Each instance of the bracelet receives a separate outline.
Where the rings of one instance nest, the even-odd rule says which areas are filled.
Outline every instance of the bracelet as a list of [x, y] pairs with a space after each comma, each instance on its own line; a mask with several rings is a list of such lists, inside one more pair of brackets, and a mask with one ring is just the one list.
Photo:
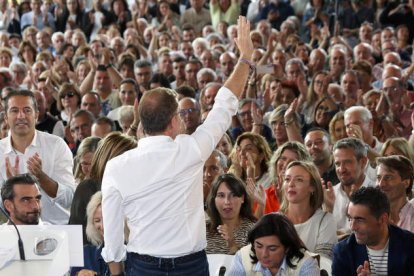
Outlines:
[[294, 122], [294, 119], [289, 120], [291, 121], [284, 122], [284, 126], [287, 127]]
[[246, 64], [250, 67], [251, 70], [255, 70], [256, 68], [256, 66], [250, 61], [246, 59], [241, 58], [240, 57], [239, 62]]

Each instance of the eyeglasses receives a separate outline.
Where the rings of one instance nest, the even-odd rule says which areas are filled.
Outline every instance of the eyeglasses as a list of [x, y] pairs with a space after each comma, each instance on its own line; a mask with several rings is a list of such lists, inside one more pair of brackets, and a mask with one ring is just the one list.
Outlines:
[[322, 110], [320, 111], [326, 112], [330, 110], [330, 108], [326, 106], [321, 105], [319, 106], [318, 106], [317, 110]]
[[249, 111], [241, 112], [237, 114], [241, 117], [250, 116], [251, 116], [251, 111], [250, 110]]
[[59, 97], [62, 99], [64, 98], [67, 97], [71, 98], [75, 96], [75, 93], [71, 92], [68, 93], [64, 94], [63, 94]]
[[383, 91], [388, 93], [393, 92], [397, 92], [398, 90], [398, 88], [394, 86], [390, 86], [392, 87], [385, 87], [382, 89]]
[[188, 114], [189, 115], [190, 115], [199, 111], [198, 109], [193, 108], [189, 108], [187, 109], [183, 109], [178, 112], [179, 116], [183, 117]]

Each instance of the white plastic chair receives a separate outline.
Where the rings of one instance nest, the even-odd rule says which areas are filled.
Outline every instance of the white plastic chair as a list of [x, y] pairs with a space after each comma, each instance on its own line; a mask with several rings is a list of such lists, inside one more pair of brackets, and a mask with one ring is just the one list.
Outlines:
[[227, 272], [228, 271], [231, 265], [234, 255], [216, 254], [208, 254], [207, 256], [209, 264], [209, 268], [210, 276], [218, 276], [220, 271], [220, 267], [225, 267]]
[[320, 256], [320, 269], [324, 269], [328, 274], [330, 276], [332, 275], [331, 267], [332, 263], [332, 259], [331, 261], [330, 259], [323, 256]]

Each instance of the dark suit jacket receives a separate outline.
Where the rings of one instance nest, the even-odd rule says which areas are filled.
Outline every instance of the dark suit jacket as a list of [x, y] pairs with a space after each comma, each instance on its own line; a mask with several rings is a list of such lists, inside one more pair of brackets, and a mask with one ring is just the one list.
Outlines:
[[[391, 225], [389, 227], [389, 243], [388, 266], [388, 276], [399, 275], [414, 275], [414, 233], [407, 231], [395, 226]], [[342, 275], [346, 276], [357, 275], [356, 273], [358, 266], [363, 265], [364, 261], [368, 260], [368, 256], [366, 246], [357, 244], [354, 233], [351, 236], [337, 244], [334, 248], [332, 268], [332, 275], [337, 276]]]

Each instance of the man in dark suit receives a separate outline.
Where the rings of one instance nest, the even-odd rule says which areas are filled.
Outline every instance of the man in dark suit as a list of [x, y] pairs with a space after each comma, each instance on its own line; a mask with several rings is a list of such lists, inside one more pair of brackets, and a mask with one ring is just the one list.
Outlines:
[[414, 252], [412, 249], [414, 245], [414, 234], [393, 225], [389, 224], [390, 205], [386, 195], [377, 188], [369, 187], [367, 188], [363, 187], [352, 194], [348, 208], [347, 213], [353, 233], [345, 240], [339, 243], [335, 246], [332, 266], [332, 275], [356, 275], [360, 276], [379, 275], [414, 275]]

